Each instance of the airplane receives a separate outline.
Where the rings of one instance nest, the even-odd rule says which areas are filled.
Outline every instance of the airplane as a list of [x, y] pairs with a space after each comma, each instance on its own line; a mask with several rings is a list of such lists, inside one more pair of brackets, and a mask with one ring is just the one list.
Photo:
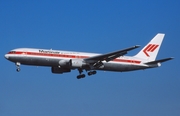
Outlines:
[[10, 61], [15, 63], [17, 72], [21, 71], [20, 70], [20, 64], [25, 65], [44, 66], [51, 67], [51, 72], [57, 74], [61, 74], [71, 72], [71, 70], [77, 69], [79, 71], [79, 75], [77, 75], [77, 79], [85, 78], [85, 74], [83, 74], [83, 70], [85, 70], [89, 76], [92, 75], [96, 74], [98, 72], [95, 70], [111, 71], [122, 72], [138, 70], [142, 70], [150, 68], [160, 67], [163, 62], [173, 59], [173, 57], [166, 58], [158, 60], [156, 60], [156, 58], [160, 48], [165, 35], [166, 34], [160, 33], [158, 33], [140, 52], [133, 56], [125, 56], [128, 52], [135, 49], [140, 47], [141, 46], [137, 45], [124, 49], [104, 54], [90, 53], [83, 52], [69, 51], [56, 50], [48, 49], [23, 48], [19, 48], [11, 50], [11, 51], [6, 54], [5, 53], [5, 58]]

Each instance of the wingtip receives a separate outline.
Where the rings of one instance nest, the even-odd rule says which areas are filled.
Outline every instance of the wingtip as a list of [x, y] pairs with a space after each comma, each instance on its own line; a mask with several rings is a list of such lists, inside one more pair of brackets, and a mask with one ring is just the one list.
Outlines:
[[140, 47], [140, 45], [136, 45], [133, 47], [138, 48]]

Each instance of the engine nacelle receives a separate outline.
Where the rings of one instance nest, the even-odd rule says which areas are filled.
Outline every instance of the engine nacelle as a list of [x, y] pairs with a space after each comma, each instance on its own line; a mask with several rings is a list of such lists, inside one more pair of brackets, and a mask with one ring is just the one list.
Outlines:
[[72, 65], [72, 61], [70, 60], [61, 60], [60, 59], [59, 64], [61, 67], [66, 67], [70, 68]]
[[71, 59], [69, 60], [60, 60], [59, 63], [60, 67], [67, 68], [81, 68], [87, 65], [86, 64], [84, 61], [85, 60], [79, 59]]
[[71, 67], [74, 68], [81, 68], [87, 65], [86, 64], [82, 59], [72, 59], [71, 62]]
[[51, 67], [51, 72], [54, 73], [60, 74], [70, 72], [72, 71], [69, 69], [56, 67]]

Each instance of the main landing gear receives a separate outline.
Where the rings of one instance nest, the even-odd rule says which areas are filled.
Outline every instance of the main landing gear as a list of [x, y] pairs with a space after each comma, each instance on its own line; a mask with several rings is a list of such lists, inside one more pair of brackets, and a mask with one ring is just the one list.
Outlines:
[[90, 76], [93, 75], [97, 73], [96, 71], [92, 71], [88, 72], [89, 77]]
[[[79, 76], [78, 74], [77, 79], [85, 78], [85, 74], [82, 74], [83, 70], [82, 69], [78, 69], [79, 73]], [[89, 76], [93, 75], [97, 73], [96, 71], [90, 71], [88, 72], [88, 76]]]
[[16, 67], [16, 71], [19, 72], [20, 72], [20, 63], [18, 62], [15, 63]]
[[77, 76], [77, 79], [80, 79], [85, 77], [85, 74], [81, 74]]
[[83, 70], [82, 69], [78, 69], [79, 72], [79, 76], [78, 74], [77, 79], [80, 79], [85, 77], [85, 74], [82, 74]]

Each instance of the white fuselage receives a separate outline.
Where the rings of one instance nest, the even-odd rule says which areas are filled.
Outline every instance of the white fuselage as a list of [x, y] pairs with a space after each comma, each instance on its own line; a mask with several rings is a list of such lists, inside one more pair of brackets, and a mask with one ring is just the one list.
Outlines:
[[[27, 65], [43, 66], [56, 67], [60, 66], [60, 63], [58, 63], [62, 60], [77, 59], [82, 60], [85, 58], [96, 56], [101, 54], [90, 53], [80, 52], [69, 51], [65, 51], [41, 49], [23, 48], [18, 48], [20, 49], [15, 49], [11, 51], [5, 55], [6, 59], [7, 59], [13, 62], [22, 64]], [[119, 72], [128, 71], [137, 70], [149, 68], [158, 67], [158, 65], [147, 65], [143, 63], [148, 61], [134, 57], [124, 56], [122, 56], [108, 62], [104, 61], [103, 62], [104, 65], [100, 67], [99, 66], [96, 70], [116, 71], [121, 71]], [[80, 67], [71, 67], [71, 69], [75, 69]], [[86, 69], [85, 67], [85, 70], [92, 70], [88, 68]], [[72, 62], [75, 63], [77, 62]]]

